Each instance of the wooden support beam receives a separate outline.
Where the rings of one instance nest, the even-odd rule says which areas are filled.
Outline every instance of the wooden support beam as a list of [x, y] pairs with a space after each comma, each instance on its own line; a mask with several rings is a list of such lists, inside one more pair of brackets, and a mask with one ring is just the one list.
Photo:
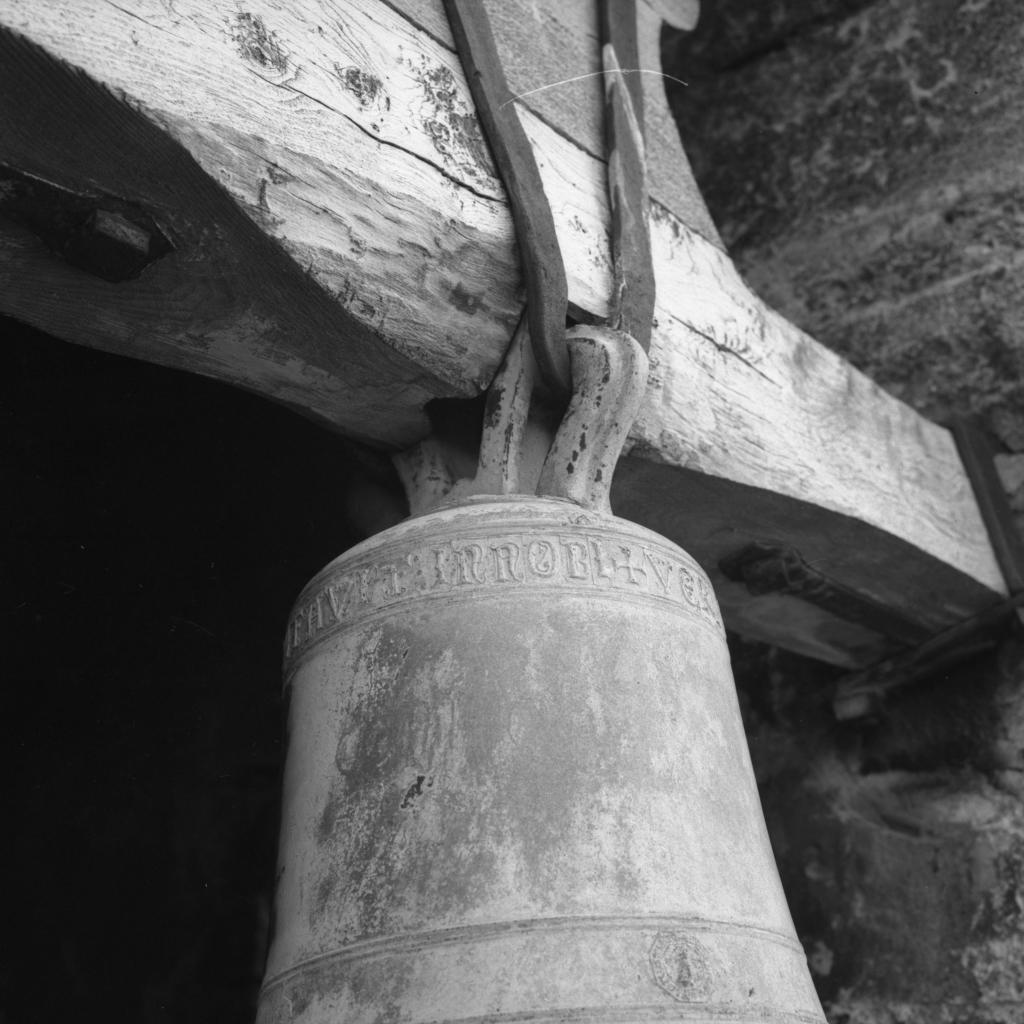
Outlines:
[[[56, 60], [15, 33], [0, 31], [0, 309], [59, 337], [225, 379], [332, 422], [354, 437], [397, 445], [428, 426], [419, 404], [451, 390], [409, 359], [379, 342], [371, 324], [346, 312], [303, 272], [196, 162], [185, 147], [137, 109], [74, 68]], [[163, 239], [162, 251], [145, 254], [128, 279], [114, 280], [104, 270], [101, 240], [112, 222], [132, 231], [131, 217], [148, 220], [153, 232], [138, 229], [135, 244], [153, 250], [149, 235]]]
[[[139, 0], [130, 10], [101, 0], [4, 0], [2, 94], [0, 165], [73, 195], [92, 197], [98, 210], [127, 222], [146, 212], [174, 247], [131, 279], [107, 282], [61, 260], [20, 207], [0, 232], [0, 308], [65, 338], [209, 373], [280, 399], [350, 436], [393, 448], [414, 443], [427, 432], [422, 408], [430, 395], [469, 396], [487, 386], [522, 311], [516, 253], [507, 211], [438, 4], [421, 0], [401, 12], [378, 0], [290, 4]], [[720, 246], [670, 123], [660, 80], [643, 75], [651, 136], [652, 234], [658, 291], [650, 386], [612, 497], [619, 514], [654, 527], [696, 553], [716, 579], [730, 626], [843, 665], [865, 665], [904, 641], [882, 636], [876, 612], [896, 617], [901, 635], [932, 632], [994, 603], [1005, 589], [951, 439], [767, 308], [744, 284]], [[600, 80], [586, 77], [572, 83], [571, 99], [510, 62], [525, 128], [536, 146], [567, 266], [571, 307], [584, 319], [605, 315], [610, 285], [604, 167], [599, 157]], [[793, 548], [840, 598], [818, 604], [787, 591], [754, 595], [748, 582], [731, 580], [718, 564], [755, 544], [760, 550]], [[568, 79], [597, 69], [596, 18], [587, 30], [588, 2], [559, 5], [557, 19], [575, 19], [558, 75]], [[548, 15], [523, 2], [499, 20], [510, 52], [557, 40]], [[657, 70], [661, 14], [643, 3], [641, 63]], [[834, 613], [844, 600], [868, 609], [854, 621]], [[542, 75], [560, 63], [555, 50]]]

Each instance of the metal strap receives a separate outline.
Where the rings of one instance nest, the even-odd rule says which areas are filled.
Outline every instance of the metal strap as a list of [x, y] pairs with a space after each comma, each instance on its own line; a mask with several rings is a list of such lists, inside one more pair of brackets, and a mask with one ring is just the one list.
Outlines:
[[[518, 239], [527, 293], [527, 313], [531, 342], [543, 385], [562, 399], [572, 392], [571, 370], [565, 341], [567, 282], [554, 223], [533, 149], [520, 121], [482, 0], [443, 0], [455, 43], [483, 128], [508, 196]], [[655, 287], [648, 222], [649, 208], [643, 130], [643, 95], [638, 69], [637, 13], [635, 0], [599, 0], [605, 92], [605, 145], [608, 169], [614, 287], [607, 325], [632, 336], [646, 352], [649, 348], [654, 310]]]
[[649, 228], [650, 205], [646, 171], [643, 93], [639, 70], [639, 52], [637, 36], [637, 13], [635, 0], [599, 0], [605, 92], [605, 142], [608, 170], [614, 286], [608, 325], [632, 335], [646, 352], [650, 347], [655, 301], [655, 283]]
[[455, 43], [484, 131], [509, 198], [527, 291], [527, 314], [533, 350], [545, 384], [563, 399], [571, 392], [571, 371], [564, 339], [567, 304], [567, 286], [563, 262], [551, 210], [545, 198], [543, 184], [531, 144], [519, 120], [482, 0], [443, 0]]

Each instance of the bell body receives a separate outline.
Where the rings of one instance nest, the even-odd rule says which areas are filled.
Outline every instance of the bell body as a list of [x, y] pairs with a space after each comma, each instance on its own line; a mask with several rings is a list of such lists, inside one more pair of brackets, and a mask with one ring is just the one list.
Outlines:
[[259, 1024], [488, 1021], [824, 1021], [777, 876], [746, 746], [719, 611], [705, 574], [686, 553], [652, 532], [562, 501], [529, 497], [479, 500], [407, 521], [347, 552], [314, 578], [299, 599], [288, 629], [284, 664], [291, 705], [274, 933], [258, 1019]]

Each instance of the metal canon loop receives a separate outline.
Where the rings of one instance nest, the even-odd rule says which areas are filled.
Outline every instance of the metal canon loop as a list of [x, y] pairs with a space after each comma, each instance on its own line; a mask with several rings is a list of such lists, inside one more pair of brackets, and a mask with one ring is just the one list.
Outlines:
[[611, 513], [609, 497], [613, 472], [645, 392], [649, 366], [647, 356], [636, 339], [626, 332], [605, 327], [574, 327], [566, 333], [574, 384], [570, 405], [557, 432], [542, 469], [537, 491], [539, 495], [564, 498], [593, 511]]
[[[576, 326], [565, 331], [573, 383], [571, 399], [543, 462], [536, 490], [537, 495], [565, 499], [592, 511], [610, 514], [610, 487], [615, 467], [644, 394], [648, 372], [648, 358], [638, 342], [626, 332], [603, 326]], [[472, 479], [455, 486], [448, 496], [449, 502], [475, 495], [507, 495], [523, 493], [525, 435], [537, 373], [532, 346], [528, 342], [529, 328], [525, 316], [521, 321], [504, 360], [488, 392], [477, 472]]]

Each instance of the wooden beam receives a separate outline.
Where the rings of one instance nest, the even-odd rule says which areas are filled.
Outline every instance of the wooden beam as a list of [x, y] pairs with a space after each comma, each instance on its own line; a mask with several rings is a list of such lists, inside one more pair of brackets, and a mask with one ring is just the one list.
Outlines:
[[[85, 75], [10, 32], [0, 29], [0, 307], [3, 311], [69, 340], [229, 380], [334, 423], [354, 438], [398, 444], [428, 428], [418, 404], [451, 390], [410, 360], [379, 342], [371, 324], [347, 313], [305, 274], [194, 160], [187, 150], [148, 118]], [[84, 253], [73, 263], [56, 256], [91, 233], [93, 241], [102, 234], [103, 214], [121, 219], [127, 205], [143, 213], [168, 244], [133, 280], [112, 281]]]
[[[1, 18], [33, 55], [4, 63], [4, 92], [25, 98], [4, 105], [0, 163], [77, 193], [92, 190], [148, 209], [176, 247], [133, 280], [73, 285], [74, 267], [54, 272], [55, 259], [23, 223], [5, 229], [1, 307], [64, 337], [199, 369], [286, 401], [347, 434], [394, 447], [423, 436], [422, 408], [428, 395], [474, 395], [490, 380], [521, 311], [516, 253], [507, 211], [443, 22], [432, 2], [410, 5], [414, 18], [374, 0], [293, 4], [139, 0], [130, 10], [99, 0], [45, 3], [5, 0]], [[746, 584], [728, 580], [716, 563], [750, 546], [792, 547], [836, 588], [928, 633], [989, 605], [1005, 590], [951, 439], [767, 308], [743, 283], [721, 248], [676, 140], [656, 131], [652, 135], [653, 242], [658, 289], [650, 387], [613, 495], [620, 513], [656, 528], [695, 552], [718, 580], [730, 626], [844, 665], [863, 665], [893, 648], [893, 639], [789, 593], [754, 596]], [[577, 114], [590, 100], [559, 104], [558, 88], [526, 95], [520, 113], [538, 152], [567, 267], [571, 306], [584, 318], [604, 316], [610, 287], [604, 166]], [[49, 108], [45, 142], [36, 113], [57, 75], [31, 47], [40, 47], [98, 80], [90, 124], [112, 125], [91, 143], [74, 90], [64, 90]], [[661, 18], [643, 3], [642, 63], [656, 65]], [[669, 123], [660, 80], [643, 76], [649, 121]], [[523, 3], [519, 28], [533, 41], [553, 36]], [[596, 48], [577, 68], [569, 46], [560, 75], [570, 79], [596, 65]], [[146, 158], [151, 141], [134, 119], [162, 129], [165, 148]], [[558, 7], [580, 20], [590, 8], [582, 1]], [[530, 79], [524, 65], [521, 92], [552, 84]], [[585, 82], [600, 110], [600, 82]], [[57, 280], [42, 296], [31, 282]], [[115, 141], [137, 131], [139, 145]], [[160, 295], [179, 296], [164, 311]]]

